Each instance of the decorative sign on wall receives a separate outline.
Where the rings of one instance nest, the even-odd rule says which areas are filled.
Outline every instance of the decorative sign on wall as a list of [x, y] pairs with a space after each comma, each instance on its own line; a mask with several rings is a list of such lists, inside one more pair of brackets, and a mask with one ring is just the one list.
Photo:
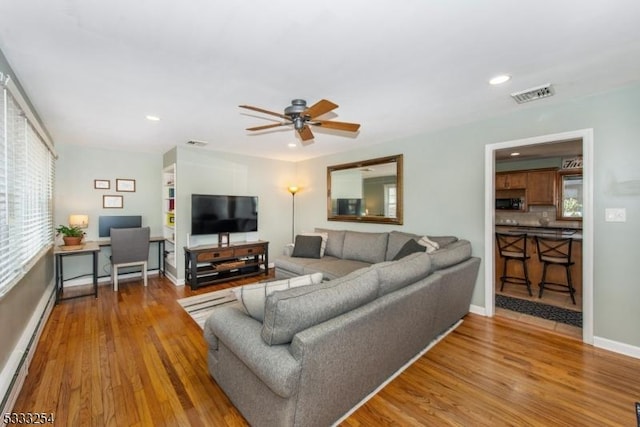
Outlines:
[[562, 161], [562, 169], [581, 169], [583, 166], [583, 160], [582, 156], [575, 156], [577, 157], [569, 158], [564, 158]]

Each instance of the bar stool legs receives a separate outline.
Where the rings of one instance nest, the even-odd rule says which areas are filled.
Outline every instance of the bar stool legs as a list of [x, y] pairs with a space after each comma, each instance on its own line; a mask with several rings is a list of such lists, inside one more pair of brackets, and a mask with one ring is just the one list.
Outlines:
[[[539, 260], [543, 263], [543, 271], [541, 280], [539, 284], [539, 292], [538, 297], [541, 298], [545, 289], [552, 291], [569, 293], [573, 304], [576, 305], [575, 293], [570, 268], [574, 264], [571, 259], [572, 238], [556, 239], [536, 237], [536, 242]], [[551, 265], [556, 265], [564, 268], [566, 275], [566, 283], [551, 282], [547, 280], [547, 270]]]
[[[529, 257], [526, 246], [527, 238], [527, 234], [510, 234], [496, 233], [496, 240], [500, 256], [504, 259], [502, 275], [500, 278], [501, 284], [500, 291], [503, 291], [505, 283], [524, 285], [526, 286], [529, 296], [532, 296], [531, 283], [528, 273], [527, 264]], [[506, 274], [509, 261], [514, 261], [522, 264], [523, 276], [515, 276]]]

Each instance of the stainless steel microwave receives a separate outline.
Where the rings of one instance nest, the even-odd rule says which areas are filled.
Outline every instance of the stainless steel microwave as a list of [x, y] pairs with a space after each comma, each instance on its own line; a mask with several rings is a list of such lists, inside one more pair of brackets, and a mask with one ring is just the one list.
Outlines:
[[523, 202], [521, 198], [495, 198], [495, 208], [501, 210], [521, 210], [523, 207]]

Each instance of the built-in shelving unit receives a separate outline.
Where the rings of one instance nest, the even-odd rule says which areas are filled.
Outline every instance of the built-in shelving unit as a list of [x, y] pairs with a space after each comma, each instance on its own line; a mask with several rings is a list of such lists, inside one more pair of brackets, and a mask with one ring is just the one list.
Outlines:
[[175, 248], [176, 237], [177, 233], [176, 228], [176, 166], [173, 164], [163, 169], [162, 179], [163, 187], [162, 191], [163, 197], [163, 236], [165, 239], [165, 265], [168, 265], [176, 269]]

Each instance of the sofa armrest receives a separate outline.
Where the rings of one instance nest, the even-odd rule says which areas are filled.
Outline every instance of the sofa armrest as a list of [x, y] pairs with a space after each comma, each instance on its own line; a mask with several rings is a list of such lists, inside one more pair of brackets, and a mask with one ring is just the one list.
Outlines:
[[222, 307], [213, 311], [207, 322], [207, 327], [217, 338], [219, 347], [224, 345], [276, 394], [282, 397], [287, 398], [295, 394], [297, 390], [301, 367], [300, 363], [291, 355], [288, 344], [284, 345], [269, 346], [261, 338], [262, 323], [245, 314], [242, 310], [236, 307]]

